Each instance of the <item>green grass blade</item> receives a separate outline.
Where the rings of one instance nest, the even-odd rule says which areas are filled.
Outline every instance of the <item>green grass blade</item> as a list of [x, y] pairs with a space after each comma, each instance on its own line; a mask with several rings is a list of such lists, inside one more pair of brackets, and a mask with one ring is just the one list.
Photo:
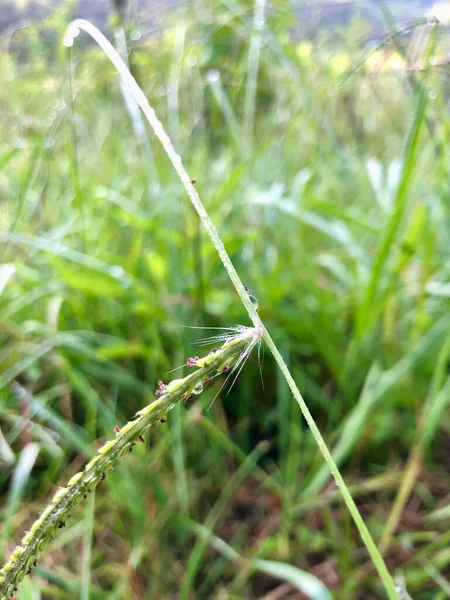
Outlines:
[[383, 234], [368, 283], [360, 305], [357, 312], [356, 335], [359, 341], [366, 330], [372, 326], [374, 317], [379, 312], [373, 309], [379, 287], [383, 269], [395, 243], [395, 239], [407, 209], [408, 196], [414, 175], [419, 149], [419, 141], [423, 123], [425, 118], [427, 104], [425, 95], [422, 91], [419, 97], [415, 116], [408, 137], [404, 153], [402, 173], [397, 190], [392, 213]]

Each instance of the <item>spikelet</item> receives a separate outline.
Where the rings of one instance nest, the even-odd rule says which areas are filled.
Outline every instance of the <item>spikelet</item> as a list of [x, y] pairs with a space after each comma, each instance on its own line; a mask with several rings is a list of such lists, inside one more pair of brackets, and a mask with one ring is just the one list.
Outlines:
[[22, 544], [15, 549], [9, 561], [0, 572], [0, 600], [9, 596], [26, 575], [30, 574], [38, 556], [48, 545], [59, 529], [65, 526], [70, 510], [105, 480], [107, 473], [125, 452], [131, 452], [137, 441], [144, 441], [142, 435], [147, 428], [157, 421], [164, 422], [167, 414], [181, 399], [188, 400], [191, 396], [201, 394], [206, 385], [212, 385], [213, 379], [224, 373], [230, 375], [237, 372], [237, 376], [254, 347], [261, 341], [263, 331], [258, 327], [253, 328], [240, 326], [227, 329], [223, 334], [207, 340], [207, 343], [222, 342], [222, 346], [211, 351], [204, 357], [188, 358], [187, 367], [195, 367], [195, 371], [183, 378], [173, 380], [166, 384], [160, 381], [155, 394], [156, 398], [151, 404], [139, 411], [122, 427], [114, 427], [115, 437], [111, 440], [106, 442], [81, 472], [75, 474], [69, 481], [66, 487], [58, 488], [50, 503], [22, 539]]

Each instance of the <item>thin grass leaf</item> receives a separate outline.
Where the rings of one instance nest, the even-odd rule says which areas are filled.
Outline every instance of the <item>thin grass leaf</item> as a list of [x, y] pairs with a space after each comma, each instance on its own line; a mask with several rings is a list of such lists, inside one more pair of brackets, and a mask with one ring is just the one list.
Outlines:
[[356, 333], [357, 338], [361, 339], [365, 331], [372, 326], [376, 312], [373, 307], [379, 287], [383, 269], [394, 244], [396, 235], [403, 220], [408, 201], [408, 195], [412, 182], [419, 149], [419, 141], [423, 123], [425, 118], [427, 103], [427, 96], [422, 92], [419, 96], [414, 118], [408, 137], [404, 153], [402, 173], [398, 186], [392, 212], [384, 232], [366, 289], [357, 312]]
[[68, 247], [60, 242], [54, 242], [47, 238], [43, 238], [20, 233], [0, 234], [0, 241], [6, 241], [31, 247], [40, 251], [47, 252], [54, 255], [79, 264], [80, 266], [110, 277], [126, 287], [130, 286], [132, 282], [131, 278], [120, 265], [110, 265], [98, 259]]
[[[253, 469], [253, 465], [268, 451], [269, 447], [268, 443], [264, 442], [259, 444], [246, 458], [237, 470], [225, 485], [219, 497], [209, 513], [203, 528], [211, 534], [228, 502], [242, 481], [250, 474]], [[198, 571], [202, 565], [202, 559], [206, 549], [207, 541], [206, 537], [198, 539], [191, 551], [179, 593], [180, 600], [187, 600], [195, 587], [195, 578]]]
[[332, 595], [323, 583], [315, 576], [294, 566], [282, 562], [256, 559], [251, 560], [252, 567], [256, 570], [292, 584], [295, 588], [312, 600], [332, 600]]
[[291, 583], [293, 587], [305, 594], [312, 600], [332, 600], [332, 596], [328, 589], [318, 578], [311, 574], [292, 565], [283, 562], [249, 558], [244, 558], [222, 539], [212, 534], [211, 530], [207, 527], [191, 520], [187, 520], [187, 525], [201, 538], [230, 561], [235, 563], [238, 567], [240, 566], [264, 573], [278, 579]]
[[[399, 382], [406, 374], [410, 372], [427, 351], [431, 348], [448, 329], [450, 322], [449, 316], [444, 316], [437, 322], [423, 338], [420, 343], [407, 354], [393, 367], [387, 371], [381, 372], [375, 364], [367, 375], [366, 381], [358, 403], [345, 420], [339, 439], [332, 452], [335, 461], [339, 465], [348, 456], [351, 450], [362, 435], [375, 406], [389, 390]], [[302, 499], [310, 498], [317, 494], [325, 484], [331, 474], [324, 464], [319, 470], [305, 490], [301, 494]]]
[[29, 443], [22, 451], [14, 469], [9, 490], [7, 506], [4, 514], [1, 533], [0, 534], [0, 548], [3, 554], [5, 544], [8, 540], [12, 527], [12, 519], [16, 511], [21, 500], [22, 496], [30, 478], [31, 473], [40, 450], [39, 444]]
[[[71, 48], [81, 29], [89, 33], [105, 52], [118, 71], [144, 113], [155, 134], [158, 138], [179, 177], [211, 240], [255, 327], [266, 342], [283, 374], [325, 460], [334, 477], [349, 511], [367, 548], [385, 588], [390, 600], [397, 600], [398, 596], [396, 591], [394, 582], [356, 506], [337, 466], [308, 407], [271, 336], [263, 324], [244, 287], [206, 210], [194, 186], [194, 181], [188, 174], [183, 165], [181, 158], [175, 151], [169, 138], [142, 90], [123, 61], [110, 43], [100, 31], [87, 21], [77, 19], [70, 24], [64, 40], [65, 45]], [[190, 579], [186, 579], [182, 589], [184, 594], [188, 593], [191, 583]]]
[[11, 264], [2, 264], [0, 267], [0, 295], [2, 294], [9, 280], [10, 280], [16, 269], [15, 265]]

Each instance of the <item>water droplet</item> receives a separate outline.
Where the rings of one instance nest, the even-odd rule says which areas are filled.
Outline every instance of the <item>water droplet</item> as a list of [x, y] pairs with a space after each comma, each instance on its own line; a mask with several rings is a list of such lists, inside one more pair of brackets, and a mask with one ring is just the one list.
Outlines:
[[250, 301], [253, 305], [256, 311], [257, 309], [258, 311], [259, 305], [258, 300], [254, 296], [249, 294], [248, 296]]
[[246, 292], [250, 301], [253, 305], [256, 311], [259, 307], [259, 304], [255, 296], [253, 296], [250, 292], [249, 288], [246, 286], [244, 286]]
[[428, 93], [428, 97], [432, 100], [436, 99], [438, 95], [436, 91], [434, 90], [430, 90]]
[[204, 387], [202, 382], [199, 382], [194, 388], [192, 391], [192, 392], [194, 395], [198, 395], [201, 394], [204, 388]]
[[211, 69], [207, 74], [207, 81], [209, 84], [213, 84], [219, 81], [220, 79], [220, 74], [219, 70], [215, 69]]
[[131, 32], [130, 37], [132, 41], [137, 41], [141, 38], [142, 34], [140, 30], [136, 29]]
[[117, 279], [123, 279], [126, 274], [124, 270], [121, 266], [115, 265], [110, 268], [110, 272], [111, 276]]
[[427, 20], [427, 25], [431, 27], [432, 27], [436, 26], [439, 22], [439, 20], [435, 15], [431, 15]]
[[197, 58], [194, 56], [189, 56], [187, 59], [187, 65], [192, 68], [193, 67], [197, 64]]
[[387, 39], [386, 37], [385, 43], [387, 44], [391, 44], [392, 42], [392, 38], [388, 37]]

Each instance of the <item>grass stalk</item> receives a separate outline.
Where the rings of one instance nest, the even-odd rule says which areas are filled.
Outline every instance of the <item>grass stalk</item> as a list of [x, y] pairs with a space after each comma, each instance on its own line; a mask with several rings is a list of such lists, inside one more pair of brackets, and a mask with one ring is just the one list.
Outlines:
[[290, 388], [293, 395], [296, 400], [322, 454], [334, 478], [349, 511], [382, 581], [389, 598], [393, 600], [397, 600], [398, 596], [395, 584], [377, 547], [365, 523], [360, 514], [348, 488], [308, 408], [289, 371], [286, 366], [282, 357], [278, 351], [275, 344], [265, 328], [263, 337], [269, 347], [285, 378]]
[[383, 268], [395, 244], [395, 238], [404, 217], [407, 206], [408, 194], [412, 181], [414, 168], [419, 150], [419, 140], [425, 116], [427, 96], [422, 89], [419, 95], [414, 122], [411, 127], [405, 148], [402, 172], [395, 199], [395, 206], [385, 230], [372, 270], [366, 290], [357, 314], [357, 322], [356, 331], [357, 339], [360, 341], [367, 325], [372, 325], [375, 312], [373, 308], [379, 286]]
[[253, 145], [253, 134], [255, 114], [256, 98], [260, 54], [262, 42], [262, 32], [264, 24], [264, 20], [266, 0], [256, 0], [254, 10], [253, 29], [248, 56], [248, 69], [244, 107], [244, 128], [245, 136], [248, 141], [251, 149]]
[[[299, 590], [309, 597], [318, 600], [331, 600], [332, 596], [322, 582], [314, 576], [291, 565], [276, 561], [263, 560], [256, 558], [249, 558], [241, 556], [236, 550], [222, 539], [212, 534], [210, 529], [191, 520], [187, 519], [186, 524], [203, 542], [208, 544], [228, 560], [234, 563], [239, 567], [241, 571], [253, 571], [260, 572], [275, 578], [289, 582], [289, 590], [294, 588]], [[269, 595], [263, 597], [269, 599]]]
[[[198, 194], [181, 160], [163, 126], [145, 95], [112, 45], [95, 26], [85, 20], [77, 19], [70, 24], [66, 32], [65, 41], [66, 46], [71, 47], [75, 37], [79, 35], [81, 29], [85, 31], [99, 44], [118, 71], [124, 82], [140, 107], [161, 144], [180, 179], [210, 238], [235, 288], [255, 327], [260, 328], [262, 336], [272, 353], [287, 382], [296, 401], [333, 476], [364, 543], [376, 568], [390, 600], [399, 600], [395, 584], [388, 570], [385, 563], [364, 522], [332, 456], [293, 378], [269, 333], [261, 321], [252, 303]], [[369, 291], [372, 297], [378, 278], [377, 272], [381, 270], [403, 210], [397, 210], [390, 226], [378, 258]], [[403, 208], [413, 159], [417, 145], [419, 127], [416, 127], [411, 143], [411, 148], [404, 171], [405, 175], [400, 185], [399, 198], [399, 208]], [[424, 108], [424, 103], [417, 116], [417, 122], [420, 123]]]
[[425, 452], [434, 436], [441, 417], [450, 400], [450, 377], [446, 377], [446, 366], [450, 357], [450, 336], [448, 336], [440, 352], [433, 379], [430, 386], [428, 397], [418, 421], [418, 426], [416, 434], [416, 440], [410, 453], [398, 492], [385, 526], [379, 544], [380, 550], [383, 554], [387, 549], [397, 528], [405, 507], [411, 495], [415, 483], [421, 472]]
[[[227, 482], [215, 504], [211, 510], [206, 520], [204, 527], [211, 535], [217, 522], [236, 490], [242, 482], [253, 470], [254, 464], [258, 462], [262, 455], [268, 451], [269, 447], [269, 443], [264, 441], [259, 443], [245, 459], [233, 475]], [[194, 545], [189, 557], [179, 594], [180, 600], [188, 600], [194, 584], [196, 574], [202, 563], [203, 556], [207, 545], [207, 539], [204, 537], [199, 537]]]

